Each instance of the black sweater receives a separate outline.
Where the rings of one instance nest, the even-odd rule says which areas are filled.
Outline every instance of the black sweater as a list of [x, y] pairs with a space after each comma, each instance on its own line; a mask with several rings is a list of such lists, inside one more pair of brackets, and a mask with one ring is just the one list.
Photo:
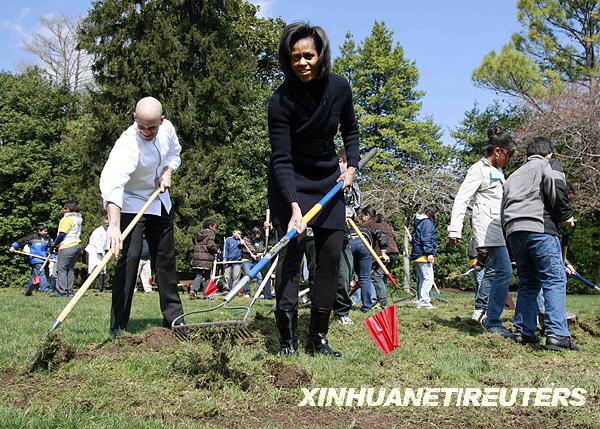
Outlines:
[[[304, 83], [287, 80], [278, 88], [270, 99], [268, 117], [270, 142], [272, 150], [269, 174], [268, 197], [274, 225], [287, 225], [291, 216], [290, 204], [297, 201], [304, 214], [335, 185], [340, 173], [337, 155], [333, 141], [339, 127], [346, 150], [348, 166], [358, 167], [359, 157], [358, 125], [355, 117], [351, 89], [347, 81], [341, 76], [332, 74], [320, 80]], [[310, 226], [341, 230], [345, 229], [343, 192], [339, 192], [320, 213], [309, 222]]]

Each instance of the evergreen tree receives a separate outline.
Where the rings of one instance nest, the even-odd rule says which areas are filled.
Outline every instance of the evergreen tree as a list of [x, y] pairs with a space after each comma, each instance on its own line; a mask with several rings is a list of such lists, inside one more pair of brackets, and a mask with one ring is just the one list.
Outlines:
[[[80, 43], [95, 58], [93, 68], [99, 89], [92, 96], [92, 110], [96, 135], [90, 140], [89, 167], [97, 178], [112, 144], [129, 124], [136, 101], [143, 96], [152, 95], [161, 101], [167, 118], [175, 125], [182, 147], [182, 166], [175, 176], [172, 196], [174, 200], [176, 245], [179, 250], [179, 267], [187, 269], [192, 242], [191, 238], [206, 216], [215, 217], [220, 223], [220, 232], [226, 234], [235, 225], [246, 229], [261, 223], [265, 207], [266, 173], [268, 162], [268, 141], [266, 133], [266, 102], [278, 78], [275, 52], [282, 21], [256, 18], [256, 7], [241, 0], [151, 0], [142, 2], [127, 0], [97, 1], [82, 25]], [[93, 189], [97, 184], [88, 182], [87, 187]]]
[[393, 42], [393, 32], [387, 28], [383, 22], [376, 21], [369, 37], [357, 45], [354, 41], [352, 34], [348, 33], [341, 49], [341, 56], [334, 61], [334, 71], [348, 79], [353, 91], [356, 112], [359, 122], [363, 150], [368, 150], [374, 147], [379, 148], [382, 153], [369, 168], [373, 169], [376, 164], [385, 170], [400, 170], [404, 168], [413, 168], [422, 163], [442, 165], [446, 159], [450, 149], [441, 145], [439, 128], [429, 117], [423, 121], [418, 119], [424, 92], [416, 89], [419, 75], [415, 62], [405, 58], [402, 46]]

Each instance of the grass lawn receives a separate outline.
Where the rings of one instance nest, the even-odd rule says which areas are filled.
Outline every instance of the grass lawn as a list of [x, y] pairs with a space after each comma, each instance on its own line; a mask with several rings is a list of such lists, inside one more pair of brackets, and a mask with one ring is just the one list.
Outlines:
[[[302, 351], [298, 357], [276, 358], [277, 341], [272, 315], [266, 316], [273, 302], [258, 302], [254, 309], [259, 315], [248, 325], [253, 337], [236, 339], [218, 332], [186, 343], [175, 342], [169, 333], [155, 328], [162, 324], [157, 294], [135, 294], [129, 335], [115, 342], [108, 341], [110, 295], [88, 292], [64, 322], [54, 343], [60, 351], [50, 368], [30, 372], [31, 363], [43, 344], [42, 336], [68, 301], [49, 298], [41, 292], [26, 298], [19, 289], [0, 289], [0, 428], [99, 428], [294, 427], [367, 427], [438, 428], [463, 427], [500, 428], [577, 428], [600, 427], [600, 295], [568, 296], [568, 310], [577, 314], [577, 322], [570, 327], [576, 342], [581, 346], [582, 352], [548, 352], [537, 346], [521, 346], [485, 332], [470, 319], [472, 295], [445, 293], [450, 302], [432, 310], [418, 310], [412, 305], [398, 308], [400, 347], [384, 358], [361, 323], [366, 316], [353, 310], [354, 325], [331, 324], [329, 339], [334, 348], [344, 353], [341, 359], [311, 358]], [[521, 406], [501, 407], [416, 406], [362, 407], [297, 407], [304, 396], [302, 388], [314, 389], [318, 387], [433, 388], [582, 388], [587, 392], [585, 405], [548, 407]], [[304, 343], [309, 311], [303, 308], [300, 315], [300, 341]], [[210, 306], [211, 302], [183, 300], [186, 311]], [[187, 321], [228, 319], [229, 313], [225, 312]], [[509, 328], [513, 312], [504, 313]]]

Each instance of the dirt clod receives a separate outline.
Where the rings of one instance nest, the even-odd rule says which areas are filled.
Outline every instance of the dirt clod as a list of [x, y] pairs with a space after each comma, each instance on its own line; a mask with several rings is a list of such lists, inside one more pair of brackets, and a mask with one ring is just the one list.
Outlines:
[[159, 327], [155, 328], [152, 328], [144, 333], [144, 337], [147, 347], [154, 350], [159, 350], [163, 348], [179, 344], [178, 340], [170, 329]]
[[270, 360], [266, 364], [272, 382], [275, 387], [284, 388], [295, 388], [309, 383], [312, 379], [312, 377], [308, 371], [303, 367], [299, 365]]
[[57, 333], [53, 332], [50, 332], [36, 353], [29, 367], [27, 372], [31, 373], [41, 370], [47, 370], [51, 371], [59, 367], [60, 365], [69, 361], [74, 357], [74, 350], [67, 344], [62, 341]]

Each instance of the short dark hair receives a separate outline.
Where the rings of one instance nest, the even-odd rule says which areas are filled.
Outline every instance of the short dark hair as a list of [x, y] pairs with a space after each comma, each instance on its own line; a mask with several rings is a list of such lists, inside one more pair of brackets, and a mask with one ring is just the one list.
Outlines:
[[79, 213], [80, 211], [80, 209], [77, 202], [75, 201], [69, 201], [64, 204], [63, 207], [64, 208], [68, 209], [70, 212], [74, 212]]
[[483, 153], [487, 156], [491, 154], [496, 147], [498, 147], [506, 149], [510, 152], [514, 152], [516, 148], [516, 144], [512, 138], [509, 134], [505, 133], [498, 127], [494, 127], [487, 130], [488, 143], [482, 148]]
[[253, 227], [251, 231], [251, 236], [253, 239], [259, 235], [263, 234], [262, 233], [262, 230], [258, 227]]
[[38, 224], [36, 230], [36, 231], [40, 232], [39, 231], [47, 230], [48, 228], [49, 227], [45, 224]]
[[283, 30], [281, 36], [278, 49], [278, 59], [280, 67], [287, 79], [298, 80], [291, 67], [291, 51], [294, 44], [299, 40], [306, 38], [312, 38], [315, 44], [319, 56], [318, 63], [319, 69], [315, 76], [316, 80], [322, 78], [328, 75], [331, 69], [331, 56], [329, 42], [326, 32], [320, 26], [313, 26], [304, 22], [296, 22], [286, 26]]
[[203, 223], [203, 227], [204, 229], [209, 228], [212, 226], [217, 224], [217, 222], [213, 219], [205, 219]]
[[532, 141], [527, 145], [526, 153], [527, 157], [534, 155], [540, 155], [545, 157], [547, 155], [554, 152], [553, 146], [550, 140], [546, 137], [538, 136], [539, 137], [534, 137]]

